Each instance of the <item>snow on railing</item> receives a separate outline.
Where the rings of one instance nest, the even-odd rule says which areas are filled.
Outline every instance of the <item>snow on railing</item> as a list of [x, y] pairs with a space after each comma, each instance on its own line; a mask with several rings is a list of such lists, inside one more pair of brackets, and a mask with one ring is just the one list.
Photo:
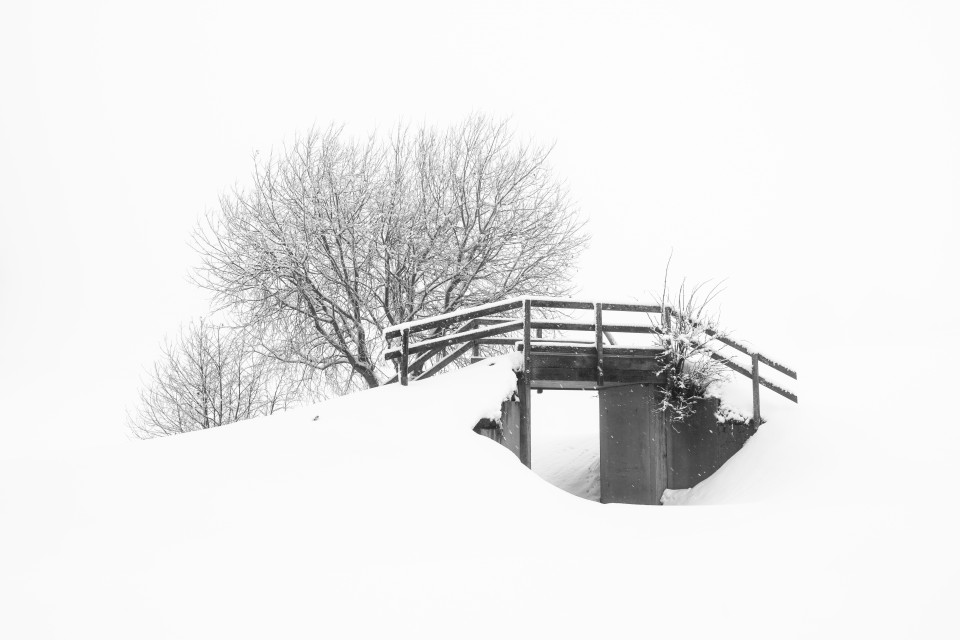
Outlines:
[[[386, 350], [386, 360], [400, 359], [398, 374], [387, 381], [408, 384], [410, 370], [418, 371], [432, 358], [454, 345], [461, 345], [428, 370], [418, 375], [415, 380], [431, 376], [472, 348], [474, 357], [478, 356], [480, 344], [515, 345], [524, 352], [524, 374], [528, 379], [532, 374], [530, 362], [532, 352], [531, 343], [575, 346], [578, 352], [589, 351], [597, 355], [597, 386], [603, 386], [603, 355], [605, 350], [609, 353], [627, 353], [616, 346], [611, 333], [658, 333], [657, 326], [636, 324], [603, 324], [603, 311], [659, 314], [662, 325], [670, 327], [671, 317], [681, 318], [674, 308], [653, 304], [639, 304], [632, 302], [601, 302], [563, 298], [524, 296], [463, 309], [391, 326], [384, 332], [388, 343], [399, 336], [401, 345]], [[798, 400], [794, 393], [762, 377], [758, 367], [763, 364], [793, 379], [797, 379], [796, 371], [744, 344], [705, 327], [706, 334], [752, 358], [751, 369], [746, 368], [712, 350], [709, 355], [732, 370], [753, 380], [754, 418], [759, 421], [759, 389], [762, 385], [797, 404]], [[594, 310], [594, 323], [531, 319], [531, 308], [585, 310]], [[595, 340], [578, 342], [541, 340], [542, 330], [593, 332]], [[418, 342], [411, 342], [411, 335], [432, 329], [441, 331], [462, 322], [452, 333], [442, 333]], [[523, 308], [523, 318], [513, 318], [499, 315]], [[522, 339], [494, 337], [522, 330]], [[409, 356], [423, 353], [421, 357], [412, 363]], [[537, 339], [531, 338], [531, 331], [537, 331]], [[690, 318], [685, 319], [700, 327]]]

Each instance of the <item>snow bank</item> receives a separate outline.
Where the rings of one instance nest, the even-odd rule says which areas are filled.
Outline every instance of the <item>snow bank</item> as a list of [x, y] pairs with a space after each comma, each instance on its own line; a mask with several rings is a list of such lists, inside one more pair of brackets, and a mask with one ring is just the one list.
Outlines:
[[[945, 614], [957, 596], [955, 566], [949, 562], [955, 531], [937, 523], [936, 513], [897, 503], [879, 508], [839, 502], [844, 486], [821, 502], [801, 505], [771, 501], [720, 507], [670, 509], [597, 504], [560, 491], [527, 470], [504, 448], [470, 431], [478, 417], [494, 415], [513, 387], [515, 362], [509, 356], [420, 382], [361, 393], [314, 407], [198, 433], [145, 442], [72, 459], [0, 453], [0, 638], [383, 638], [595, 637], [654, 634], [676, 637], [938, 637], [956, 630]], [[746, 469], [781, 446], [792, 455], [795, 450], [784, 425], [745, 450], [743, 470], [722, 469], [715, 489], [700, 488], [699, 498], [712, 501], [730, 486], [754, 486], [770, 475]], [[922, 530], [924, 545], [912, 544]]]

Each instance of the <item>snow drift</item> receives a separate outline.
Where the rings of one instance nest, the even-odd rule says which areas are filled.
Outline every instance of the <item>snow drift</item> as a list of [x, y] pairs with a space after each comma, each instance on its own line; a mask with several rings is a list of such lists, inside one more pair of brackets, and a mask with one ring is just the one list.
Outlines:
[[[0, 603], [0, 637], [192, 638], [405, 637], [597, 637], [657, 633], [676, 637], [947, 636], [944, 612], [954, 601], [956, 573], [932, 570], [951, 537], [946, 528], [925, 530], [926, 545], [906, 548], [929, 514], [901, 504], [889, 509], [843, 503], [844, 486], [820, 501], [757, 501], [721, 507], [674, 508], [603, 505], [569, 495], [530, 473], [504, 448], [471, 432], [478, 418], [494, 416], [515, 385], [512, 355], [406, 386], [392, 386], [245, 423], [61, 459], [5, 453], [0, 474]], [[771, 423], [723, 470], [676, 502], [724, 501], [764, 482], [774, 469], [794, 471], [803, 432]]]

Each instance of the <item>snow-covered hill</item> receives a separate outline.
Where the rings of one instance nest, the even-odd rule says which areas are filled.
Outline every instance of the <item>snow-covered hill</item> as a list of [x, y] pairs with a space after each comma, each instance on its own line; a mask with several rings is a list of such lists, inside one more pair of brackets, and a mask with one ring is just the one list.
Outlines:
[[[659, 637], [948, 637], [958, 629], [948, 613], [957, 596], [953, 532], [940, 511], [922, 503], [857, 501], [854, 494], [879, 486], [830, 486], [838, 457], [816, 456], [818, 431], [799, 420], [772, 421], [716, 476], [674, 501], [724, 503], [723, 507], [669, 508], [602, 505], [559, 490], [522, 466], [506, 449], [470, 431], [478, 418], [495, 415], [516, 381], [509, 356], [411, 385], [376, 389], [297, 411], [211, 430], [57, 459], [4, 454], [0, 476], [0, 638], [366, 638]], [[539, 469], [547, 477], [563, 446], [545, 443]]]

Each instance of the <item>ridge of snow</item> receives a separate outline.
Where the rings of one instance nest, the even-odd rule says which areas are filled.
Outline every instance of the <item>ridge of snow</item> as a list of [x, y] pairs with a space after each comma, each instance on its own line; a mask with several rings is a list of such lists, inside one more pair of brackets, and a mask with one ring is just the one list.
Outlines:
[[[0, 636], [15, 638], [87, 637], [106, 638], [379, 638], [604, 637], [635, 630], [681, 638], [806, 638], [828, 634], [837, 637], [932, 637], [944, 634], [957, 586], [953, 573], [924, 569], [943, 566], [955, 533], [931, 511], [901, 503], [874, 506], [841, 499], [858, 487], [835, 484], [839, 459], [826, 458], [797, 412], [770, 412], [770, 421], [725, 468], [672, 503], [726, 503], [722, 508], [667, 508], [601, 504], [574, 497], [535, 476], [502, 446], [471, 432], [477, 418], [497, 416], [500, 402], [514, 391], [519, 354], [511, 353], [404, 387], [392, 385], [273, 416], [70, 458], [48, 459], [0, 455], [0, 602]], [[535, 469], [538, 435], [551, 427], [533, 414]], [[733, 604], [732, 594], [748, 596], [749, 606]], [[915, 530], [923, 530], [924, 545], [914, 545]]]

